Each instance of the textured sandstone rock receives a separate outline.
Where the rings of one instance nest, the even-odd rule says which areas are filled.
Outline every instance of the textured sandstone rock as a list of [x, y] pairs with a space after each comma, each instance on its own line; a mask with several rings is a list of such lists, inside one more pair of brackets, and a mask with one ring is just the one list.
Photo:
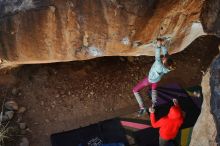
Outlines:
[[217, 134], [215, 138], [219, 146], [220, 142], [220, 56], [218, 56], [214, 61], [211, 66], [211, 76], [210, 80], [211, 92], [211, 101], [210, 99], [211, 105], [211, 112], [213, 113], [215, 121], [216, 128]]
[[[183, 0], [185, 1], [175, 0], [160, 1], [154, 0], [85, 0], [81, 1], [77, 0], [70, 0], [64, 1], [60, 0], [56, 0], [47, 3], [43, 0], [32, 0], [30, 4], [23, 3], [22, 7], [14, 3], [5, 4], [3, 0], [0, 7], [5, 8], [1, 13], [2, 18], [0, 22], [0, 58], [13, 63], [38, 63], [88, 59], [103, 56], [126, 56], [153, 55], [153, 47], [151, 44], [138, 46], [144, 43], [148, 44], [158, 36], [163, 36], [172, 37], [169, 44], [170, 52], [174, 53], [182, 50], [193, 41], [197, 37], [205, 34], [202, 27], [201, 23], [199, 22], [203, 1], [199, 0]], [[25, 0], [20, 0], [24, 2]]]
[[203, 79], [202, 84], [204, 99], [201, 113], [193, 130], [191, 144], [190, 142], [190, 146], [217, 146], [220, 142], [220, 137], [219, 133], [220, 125], [220, 86], [220, 56], [218, 56], [213, 62], [210, 70], [205, 76]]
[[219, 20], [220, 16], [220, 1], [218, 0], [206, 0], [203, 5], [201, 16], [201, 21], [203, 25], [203, 27], [206, 32], [214, 34], [220, 36], [220, 18]]

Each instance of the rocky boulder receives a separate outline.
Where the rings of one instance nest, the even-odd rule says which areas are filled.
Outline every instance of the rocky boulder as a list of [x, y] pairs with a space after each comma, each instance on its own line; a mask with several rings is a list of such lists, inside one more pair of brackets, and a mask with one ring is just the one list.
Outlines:
[[[217, 16], [212, 19], [215, 27], [209, 27], [211, 22], [204, 22], [211, 12], [213, 4], [216, 8], [214, 11], [218, 13], [219, 9], [218, 5], [214, 5], [219, 1], [205, 3], [200, 0], [168, 0], [164, 1], [152, 0], [87, 0], [80, 1], [76, 0], [69, 0], [65, 1], [59, 0], [50, 1], [40, 0], [15, 0], [11, 1], [1, 0], [0, 5], [1, 9], [0, 14], [0, 58], [4, 60], [8, 63], [16, 64], [56, 62], [76, 60], [82, 60], [104, 56], [129, 56], [150, 55], [154, 55], [152, 41], [159, 36], [163, 36], [169, 39], [167, 44], [170, 53], [175, 53], [182, 50], [198, 37], [206, 34], [203, 30], [202, 24], [209, 30], [216, 31], [218, 23]], [[200, 20], [204, 20], [201, 25]], [[200, 19], [201, 13], [203, 17]]]
[[217, 146], [220, 142], [220, 137], [219, 133], [220, 125], [220, 95], [220, 56], [218, 56], [213, 62], [210, 69], [206, 74], [203, 79], [202, 84], [203, 94], [204, 98], [201, 113], [194, 127], [192, 135], [192, 139], [190, 145], [191, 146]]

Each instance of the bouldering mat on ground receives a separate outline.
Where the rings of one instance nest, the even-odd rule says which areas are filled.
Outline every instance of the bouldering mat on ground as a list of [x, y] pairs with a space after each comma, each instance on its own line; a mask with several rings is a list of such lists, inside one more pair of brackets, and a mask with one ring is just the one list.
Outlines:
[[102, 122], [85, 127], [69, 131], [61, 133], [59, 133], [51, 135], [51, 140], [52, 146], [92, 146], [96, 144], [104, 144], [119, 143], [123, 143], [124, 145], [128, 145], [124, 130], [120, 123], [120, 120], [116, 118], [116, 119], [107, 120]]

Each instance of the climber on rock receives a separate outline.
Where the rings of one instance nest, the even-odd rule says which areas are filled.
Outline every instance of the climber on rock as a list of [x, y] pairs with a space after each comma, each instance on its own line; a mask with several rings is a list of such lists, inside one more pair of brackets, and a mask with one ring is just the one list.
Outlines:
[[[152, 66], [149, 72], [148, 77], [146, 77], [137, 84], [132, 90], [137, 101], [139, 105], [140, 109], [138, 112], [139, 117], [140, 116], [143, 115], [146, 111], [146, 107], [144, 106], [142, 98], [139, 93], [139, 91], [145, 87], [150, 86], [151, 86], [152, 90], [152, 106], [155, 106], [156, 102], [157, 92], [156, 90], [158, 82], [160, 81], [164, 74], [168, 73], [169, 71], [173, 70], [173, 62], [171, 58], [169, 57], [167, 49], [164, 45], [165, 44], [165, 40], [161, 38], [159, 38], [158, 37], [157, 42], [155, 49], [155, 61]], [[162, 61], [161, 58], [161, 50], [162, 52]]]
[[173, 101], [174, 105], [170, 108], [168, 115], [161, 118], [157, 121], [156, 121], [154, 112], [155, 112], [154, 108], [152, 107], [149, 108], [151, 124], [153, 128], [159, 128], [159, 136], [160, 134], [159, 141], [159, 145], [162, 146], [166, 146], [169, 140], [173, 140], [177, 135], [180, 128], [183, 122], [184, 118], [183, 113], [179, 105], [177, 100], [175, 99], [173, 99]]

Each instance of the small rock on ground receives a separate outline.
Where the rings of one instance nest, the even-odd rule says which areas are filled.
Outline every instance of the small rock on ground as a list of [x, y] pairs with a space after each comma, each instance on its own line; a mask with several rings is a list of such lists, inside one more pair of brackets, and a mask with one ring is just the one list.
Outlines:
[[14, 115], [14, 111], [6, 111], [5, 114], [9, 119], [12, 119]]
[[12, 91], [12, 95], [17, 95], [18, 94], [18, 90], [15, 88], [13, 88]]
[[21, 140], [21, 142], [19, 146], [29, 146], [29, 140], [25, 137], [24, 136]]
[[19, 128], [23, 130], [24, 129], [26, 129], [26, 123], [19, 123]]
[[5, 103], [5, 108], [9, 110], [18, 110], [18, 105], [14, 100], [10, 100]]

